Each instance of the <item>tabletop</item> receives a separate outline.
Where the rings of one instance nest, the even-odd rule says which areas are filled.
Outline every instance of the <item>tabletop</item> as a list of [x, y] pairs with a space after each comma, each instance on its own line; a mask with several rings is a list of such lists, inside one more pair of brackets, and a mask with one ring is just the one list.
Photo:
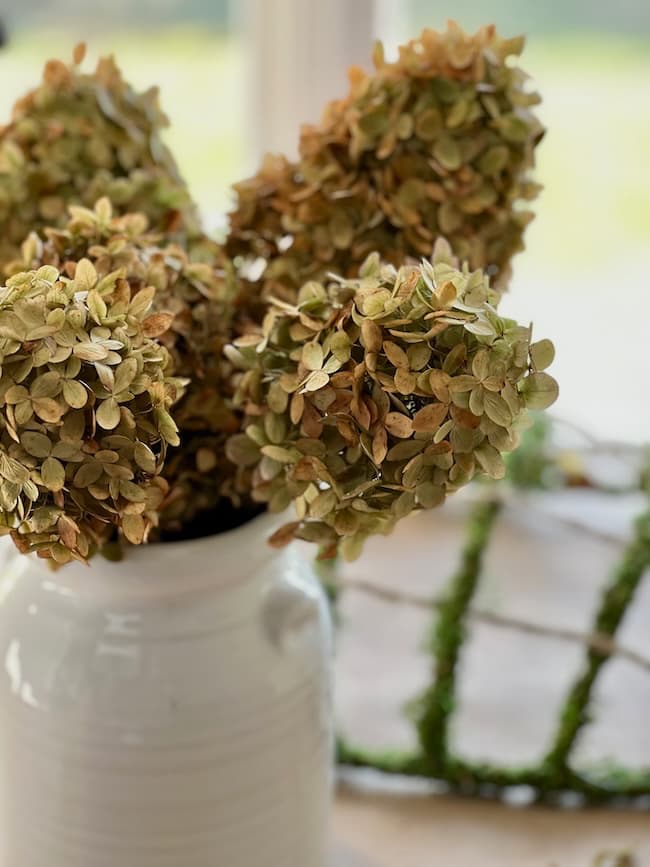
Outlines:
[[[641, 812], [590, 810], [554, 810], [546, 808], [515, 808], [494, 803], [473, 801], [445, 796], [414, 797], [345, 790], [338, 794], [333, 817], [333, 849], [329, 867], [594, 867], [599, 856], [630, 853], [634, 867], [650, 867], [650, 816]], [[603, 860], [603, 867], [616, 862]]]

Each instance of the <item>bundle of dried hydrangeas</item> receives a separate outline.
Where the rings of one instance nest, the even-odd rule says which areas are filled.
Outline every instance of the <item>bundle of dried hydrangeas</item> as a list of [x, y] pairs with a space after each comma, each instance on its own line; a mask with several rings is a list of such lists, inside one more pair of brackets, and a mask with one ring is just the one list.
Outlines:
[[503, 453], [516, 447], [526, 408], [547, 408], [557, 397], [557, 383], [544, 371], [553, 359], [553, 346], [547, 339], [531, 344], [531, 330], [499, 315], [491, 304], [496, 298], [483, 271], [458, 270], [447, 245], [439, 242], [433, 262], [394, 270], [371, 255], [355, 280], [323, 284], [311, 281], [301, 288], [295, 305], [276, 300], [265, 318], [262, 333], [238, 339], [228, 351], [233, 362], [243, 368], [238, 396], [248, 416], [245, 431], [229, 440], [228, 457], [249, 473], [253, 496], [278, 512], [295, 500], [298, 516], [274, 537], [279, 546], [295, 537], [317, 542], [329, 556], [340, 546], [345, 557], [356, 557], [369, 534], [390, 532], [396, 521], [416, 509], [434, 507], [481, 472], [495, 479], [504, 476]]
[[168, 376], [170, 357], [153, 335], [159, 336], [167, 323], [148, 313], [154, 293], [116, 272], [100, 275], [91, 260], [83, 258], [61, 272], [51, 264], [13, 276], [0, 293], [0, 518], [4, 532], [10, 532], [20, 551], [33, 551], [58, 563], [86, 558], [104, 543], [116, 527], [133, 543], [143, 542], [154, 523], [168, 487], [160, 475], [167, 444], [178, 445], [177, 428], [167, 408], [179, 395], [181, 382]]
[[70, 208], [71, 217], [64, 229], [46, 229], [44, 243], [34, 234], [23, 244], [21, 266], [26, 271], [47, 263], [66, 273], [74, 273], [75, 263], [84, 258], [91, 262], [100, 280], [127, 286], [151, 299], [154, 314], [148, 318], [145, 332], [148, 337], [157, 339], [171, 356], [175, 374], [185, 380], [184, 396], [174, 407], [174, 418], [180, 432], [183, 447], [169, 452], [162, 474], [166, 483], [165, 498], [159, 505], [161, 515], [156, 532], [176, 532], [190, 527], [198, 514], [212, 510], [223, 497], [241, 503], [233, 489], [235, 469], [224, 457], [225, 437], [239, 430], [240, 420], [226, 402], [230, 387], [231, 370], [222, 350], [230, 338], [234, 306], [235, 283], [225, 264], [220, 261], [211, 264], [191, 262], [180, 245], [165, 243], [158, 234], [148, 231], [146, 218], [140, 213], [114, 218], [109, 200], [101, 199], [93, 210], [74, 206]]
[[140, 211], [146, 214], [152, 226], [169, 234], [177, 232], [192, 237], [201, 235], [197, 213], [172, 156], [161, 140], [161, 131], [168, 123], [158, 104], [157, 88], [138, 94], [124, 81], [112, 58], [101, 58], [94, 73], [83, 73], [80, 68], [84, 55], [84, 46], [78, 46], [71, 66], [54, 59], [46, 64], [41, 85], [16, 103], [11, 122], [0, 130], [0, 265], [19, 257], [19, 247], [28, 232], [66, 223], [68, 204], [82, 204], [92, 207], [98, 198], [106, 194], [119, 212]]
[[247, 265], [260, 257], [267, 263], [260, 284], [250, 284], [251, 305], [259, 292], [293, 301], [297, 289], [309, 279], [324, 279], [329, 271], [351, 277], [371, 252], [377, 250], [385, 260], [399, 266], [409, 257], [429, 257], [436, 237], [445, 236], [460, 259], [495, 274], [500, 288], [508, 279], [511, 257], [523, 247], [523, 231], [533, 215], [520, 207], [523, 201], [534, 197], [539, 189], [529, 176], [543, 128], [531, 109], [540, 98], [527, 90], [525, 73], [508, 60], [522, 51], [523, 39], [501, 39], [490, 26], [469, 37], [452, 22], [444, 34], [429, 30], [400, 49], [397, 62], [385, 62], [381, 46], [376, 50], [374, 74], [351, 69], [349, 95], [328, 105], [320, 125], [304, 127], [300, 141], [300, 160], [295, 164], [282, 157], [268, 157], [256, 176], [236, 185], [237, 206], [230, 218], [229, 254], [244, 259], [243, 273], [251, 273]]

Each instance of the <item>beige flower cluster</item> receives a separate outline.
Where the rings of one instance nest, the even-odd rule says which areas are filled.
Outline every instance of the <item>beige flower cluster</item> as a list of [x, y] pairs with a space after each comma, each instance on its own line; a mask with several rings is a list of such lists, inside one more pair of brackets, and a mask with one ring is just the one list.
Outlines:
[[446, 243], [439, 243], [433, 261], [395, 269], [371, 254], [356, 279], [323, 283], [311, 282], [302, 287], [294, 305], [277, 300], [266, 315], [261, 333], [240, 338], [228, 351], [234, 363], [244, 369], [237, 397], [246, 414], [244, 432], [230, 439], [227, 452], [232, 461], [249, 470], [253, 497], [280, 512], [294, 501], [298, 519], [281, 529], [274, 540], [281, 545], [296, 537], [319, 543], [326, 557], [341, 547], [345, 556], [356, 557], [368, 535], [390, 532], [396, 521], [415, 510], [433, 507], [481, 473], [498, 480], [506, 473], [502, 455], [516, 448], [528, 408], [543, 409], [556, 400], [557, 383], [545, 370], [555, 355], [550, 340], [532, 342], [531, 329], [501, 316], [493, 305], [496, 296], [483, 272], [458, 268]]
[[[254, 178], [236, 185], [239, 200], [224, 247], [203, 234], [192, 199], [159, 135], [166, 122], [153, 91], [137, 95], [111, 60], [101, 60], [93, 74], [82, 72], [83, 48], [77, 49], [72, 63], [48, 62], [42, 84], [16, 104], [11, 122], [0, 131], [0, 265], [7, 284], [0, 291], [0, 526], [21, 549], [61, 563], [131, 543], [216, 532], [261, 509], [282, 510], [293, 504], [298, 514], [272, 540], [279, 546], [296, 537], [317, 542], [323, 555], [356, 556], [368, 535], [386, 532], [411, 511], [436, 506], [480, 473], [498, 479], [504, 474], [503, 454], [516, 448], [527, 409], [543, 409], [555, 400], [558, 385], [545, 371], [554, 356], [550, 341], [532, 341], [531, 329], [501, 316], [496, 307], [530, 215], [519, 206], [537, 192], [529, 174], [542, 129], [531, 109], [537, 99], [510, 58], [521, 51], [521, 40], [503, 40], [489, 26], [469, 37], [453, 25], [443, 34], [426, 31], [389, 64], [377, 50], [373, 74], [352, 71], [349, 96], [328, 106], [320, 125], [303, 130], [299, 163], [271, 158]], [[252, 281], [249, 265], [262, 257], [263, 277]]]

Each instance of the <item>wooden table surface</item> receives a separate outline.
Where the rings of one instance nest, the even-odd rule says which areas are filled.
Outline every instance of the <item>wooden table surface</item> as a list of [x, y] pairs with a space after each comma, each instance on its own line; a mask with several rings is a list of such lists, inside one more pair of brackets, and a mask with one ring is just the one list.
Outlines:
[[497, 804], [436, 796], [412, 798], [365, 792], [344, 791], [337, 797], [333, 819], [334, 845], [329, 867], [593, 867], [596, 857], [601, 853], [630, 851], [634, 867], [650, 867], [650, 817], [649, 813], [603, 810], [560, 811], [543, 808], [515, 808]]

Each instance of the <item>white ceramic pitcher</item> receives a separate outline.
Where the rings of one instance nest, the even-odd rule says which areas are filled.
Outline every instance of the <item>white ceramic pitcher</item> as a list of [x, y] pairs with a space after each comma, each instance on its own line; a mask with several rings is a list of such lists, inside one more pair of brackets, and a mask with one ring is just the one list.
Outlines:
[[44, 562], [12, 552], [5, 566], [0, 593], [0, 867], [324, 867], [327, 818], [331, 784], [330, 627], [323, 595], [308, 563], [294, 547], [275, 552], [265, 542], [278, 520], [265, 514], [241, 528], [211, 538], [130, 549], [120, 564], [94, 558], [88, 567], [75, 563], [52, 572]]

